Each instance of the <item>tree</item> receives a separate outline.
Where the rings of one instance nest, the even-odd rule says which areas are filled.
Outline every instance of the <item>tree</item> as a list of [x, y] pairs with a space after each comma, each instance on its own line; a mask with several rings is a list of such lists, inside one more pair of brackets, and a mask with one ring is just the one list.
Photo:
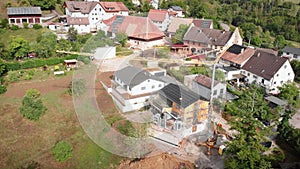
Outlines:
[[181, 24], [178, 29], [177, 29], [175, 34], [173, 38], [172, 36], [172, 42], [173, 44], [177, 44], [179, 43], [183, 44], [183, 38], [189, 27], [189, 25]]
[[57, 2], [57, 0], [29, 0], [30, 4], [33, 6], [39, 6], [43, 9], [54, 9]]
[[46, 58], [53, 56], [54, 56], [56, 50], [57, 40], [57, 36], [53, 33], [49, 31], [46, 31], [48, 32], [42, 34], [42, 35], [37, 38], [37, 43], [35, 47], [36, 52], [39, 57], [43, 57]]
[[[255, 118], [262, 111], [271, 113], [270, 111], [264, 102], [264, 94], [263, 90], [253, 85], [247, 90], [244, 90], [240, 96], [239, 100], [226, 104], [226, 111], [233, 116], [233, 120], [230, 120], [231, 128], [239, 132], [232, 141], [227, 144], [227, 151], [225, 152], [227, 155], [225, 162], [226, 168], [271, 168], [271, 162], [269, 161], [267, 156], [262, 153], [267, 149], [261, 144], [266, 141], [266, 134], [270, 134], [270, 129], [264, 126], [260, 121]], [[263, 118], [261, 114], [261, 118]]]
[[281, 49], [285, 46], [286, 46], [287, 43], [284, 37], [285, 36], [279, 35], [277, 35], [274, 42], [274, 46], [277, 48]]
[[39, 120], [40, 116], [44, 114], [45, 113], [47, 109], [43, 104], [40, 98], [40, 93], [38, 90], [34, 89], [30, 89], [26, 91], [26, 95], [24, 96], [22, 101], [22, 105], [20, 108], [20, 113], [25, 117], [30, 120], [34, 120], [35, 121]]
[[117, 33], [115, 39], [115, 41], [120, 43], [122, 47], [125, 47], [127, 40], [127, 35], [124, 33]]
[[291, 65], [293, 70], [295, 74], [295, 79], [298, 81], [300, 81], [300, 61], [299, 61], [295, 59], [291, 61]]
[[9, 44], [9, 48], [8, 50], [11, 56], [16, 59], [22, 58], [27, 55], [30, 50], [29, 43], [29, 42], [24, 39], [20, 37], [16, 37], [18, 38], [12, 38], [12, 39]]
[[55, 146], [53, 151], [54, 155], [56, 161], [61, 162], [63, 162], [67, 160], [73, 156], [73, 149], [71, 144], [67, 142], [61, 141], [59, 142], [58, 142]]
[[297, 86], [296, 87], [295, 83], [286, 83], [281, 87], [279, 87], [280, 92], [279, 97], [283, 99], [287, 100], [290, 106], [293, 107], [297, 105], [299, 100], [299, 90]]
[[77, 41], [78, 34], [77, 30], [73, 27], [70, 27], [67, 34], [68, 40], [73, 41], [71, 42]]

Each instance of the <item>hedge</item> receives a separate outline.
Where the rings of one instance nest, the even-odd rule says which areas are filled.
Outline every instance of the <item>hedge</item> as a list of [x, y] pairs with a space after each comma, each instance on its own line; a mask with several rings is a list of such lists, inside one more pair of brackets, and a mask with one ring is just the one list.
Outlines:
[[5, 65], [7, 71], [11, 71], [23, 69], [34, 68], [41, 67], [46, 65], [48, 66], [52, 65], [56, 65], [65, 61], [63, 60], [73, 59], [77, 59], [78, 57], [78, 55], [69, 55], [65, 57], [54, 57], [46, 59], [40, 59], [38, 58], [34, 59], [30, 59], [20, 62], [6, 62]]

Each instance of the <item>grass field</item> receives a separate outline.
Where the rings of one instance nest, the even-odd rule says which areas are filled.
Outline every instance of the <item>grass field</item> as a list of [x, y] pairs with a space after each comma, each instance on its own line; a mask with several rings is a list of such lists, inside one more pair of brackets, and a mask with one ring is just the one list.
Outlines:
[[45, 28], [41, 29], [19, 29], [14, 31], [12, 30], [5, 30], [7, 31], [1, 34], [0, 35], [0, 42], [4, 43], [6, 47], [9, 44], [10, 40], [14, 37], [21, 37], [28, 41], [29, 42], [35, 42], [38, 36], [42, 34], [44, 32], [49, 30]]
[[[29, 164], [36, 164], [43, 168], [115, 168], [119, 163], [122, 158], [105, 151], [88, 138], [82, 129], [77, 119], [73, 106], [72, 97], [67, 92], [68, 86], [73, 76], [69, 75], [53, 79], [22, 81], [10, 84], [7, 91], [4, 95], [0, 95], [0, 168], [13, 168], [28, 167]], [[21, 104], [22, 97], [28, 88], [35, 88], [41, 91], [43, 103], [48, 109], [44, 115], [36, 122], [23, 118], [19, 112], [19, 108]], [[63, 140], [72, 144], [74, 153], [72, 158], [65, 162], [61, 163], [56, 162], [52, 153], [52, 149], [57, 142]]]

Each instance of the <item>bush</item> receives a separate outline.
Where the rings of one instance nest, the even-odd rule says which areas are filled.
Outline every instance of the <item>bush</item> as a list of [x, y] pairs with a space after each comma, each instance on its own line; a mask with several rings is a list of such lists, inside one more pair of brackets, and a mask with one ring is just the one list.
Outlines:
[[19, 72], [15, 71], [9, 71], [8, 74], [8, 78], [9, 82], [15, 82], [19, 80]]
[[41, 29], [43, 27], [39, 24], [34, 24], [33, 27], [35, 29]]
[[23, 116], [24, 117], [28, 118], [26, 119], [37, 121], [40, 117], [41, 115], [45, 113], [47, 109], [43, 104], [41, 100], [42, 99], [39, 99], [40, 94], [38, 90], [34, 89], [30, 89], [26, 91], [26, 95], [24, 96], [22, 101], [22, 105], [20, 108], [20, 112]]
[[0, 85], [0, 94], [2, 94], [6, 92], [7, 91], [6, 86], [2, 85]]
[[12, 30], [18, 30], [19, 28], [19, 26], [12, 24], [10, 28]]
[[63, 162], [67, 160], [72, 157], [73, 153], [73, 149], [71, 144], [67, 142], [61, 141], [59, 142], [55, 145], [55, 146], [53, 151], [54, 155], [56, 161], [61, 162]]
[[78, 60], [83, 62], [85, 64], [89, 64], [90, 63], [90, 59], [89, 58], [85, 56], [79, 55], [78, 58]]
[[28, 26], [29, 24], [25, 22], [24, 24], [23, 22], [23, 28], [28, 29]]

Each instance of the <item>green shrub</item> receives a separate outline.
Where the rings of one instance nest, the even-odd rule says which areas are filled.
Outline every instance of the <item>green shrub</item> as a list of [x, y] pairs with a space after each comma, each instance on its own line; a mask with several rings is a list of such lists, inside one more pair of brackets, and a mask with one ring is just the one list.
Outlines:
[[24, 24], [23, 22], [23, 27], [24, 29], [28, 29], [28, 26], [29, 24], [25, 22]]
[[33, 27], [35, 29], [41, 29], [43, 27], [39, 24], [34, 24]]
[[20, 76], [18, 75], [20, 75], [19, 72], [15, 71], [9, 71], [8, 74], [8, 78], [9, 82], [14, 82], [18, 81]]
[[54, 155], [56, 161], [61, 162], [63, 162], [67, 160], [73, 156], [73, 149], [71, 144], [67, 142], [61, 141], [59, 142], [58, 142], [55, 146], [53, 151]]
[[21, 69], [21, 67], [20, 63], [15, 61], [16, 62], [9, 62], [5, 63], [6, 67], [7, 70], [10, 71], [17, 70]]
[[89, 64], [90, 63], [90, 59], [88, 57], [80, 55], [79, 57], [78, 55], [78, 60], [83, 62], [85, 64]]
[[24, 96], [22, 101], [22, 105], [20, 108], [20, 113], [21, 113], [23, 117], [28, 118], [26, 119], [37, 121], [40, 117], [42, 115], [46, 112], [47, 109], [43, 104], [40, 98], [39, 99], [40, 94], [38, 90], [34, 89], [30, 89], [26, 91], [26, 95]]
[[0, 85], [0, 94], [2, 94], [6, 92], [7, 91], [6, 86], [2, 85]]
[[12, 24], [10, 27], [11, 30], [18, 30], [19, 28], [19, 26]]

